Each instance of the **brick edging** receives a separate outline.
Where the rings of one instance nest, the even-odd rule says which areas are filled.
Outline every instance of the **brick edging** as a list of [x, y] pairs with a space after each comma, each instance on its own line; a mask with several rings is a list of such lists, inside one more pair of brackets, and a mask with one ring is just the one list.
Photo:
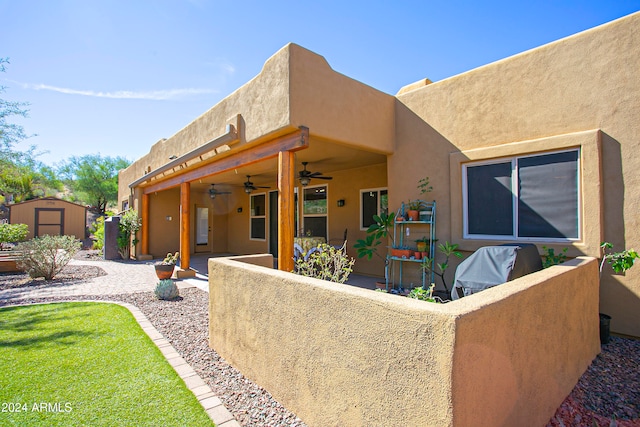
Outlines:
[[66, 300], [64, 301], [56, 301], [31, 304], [12, 304], [4, 307], [9, 307], [48, 304], [68, 302], [92, 302], [116, 304], [128, 309], [143, 330], [160, 350], [163, 355], [172, 367], [185, 383], [188, 389], [193, 393], [208, 415], [216, 425], [218, 427], [242, 427], [211, 389], [192, 368], [179, 354], [169, 342], [153, 325], [142, 312], [139, 308], [129, 303], [106, 300]]

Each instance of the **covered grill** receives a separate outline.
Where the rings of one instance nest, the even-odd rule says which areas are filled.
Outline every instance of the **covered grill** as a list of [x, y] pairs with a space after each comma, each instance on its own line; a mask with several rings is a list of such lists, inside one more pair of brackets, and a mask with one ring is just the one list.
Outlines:
[[532, 244], [507, 244], [507, 245], [483, 247], [479, 249], [457, 267], [451, 296], [453, 300], [479, 292], [486, 289], [523, 276], [542, 269], [542, 262], [536, 246]]

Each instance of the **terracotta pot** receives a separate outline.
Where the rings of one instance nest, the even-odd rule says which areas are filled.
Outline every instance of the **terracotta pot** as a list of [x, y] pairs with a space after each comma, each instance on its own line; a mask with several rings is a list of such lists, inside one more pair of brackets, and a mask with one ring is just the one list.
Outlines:
[[428, 251], [424, 251], [423, 253], [422, 251], [422, 256], [423, 258], [427, 258], [429, 257], [429, 253]]
[[417, 260], [421, 260], [422, 258], [422, 252], [420, 251], [415, 251], [414, 254], [415, 259]]
[[174, 271], [175, 265], [165, 265], [159, 264], [161, 265], [155, 265], [155, 271], [157, 276], [160, 280], [164, 279], [168, 279], [172, 277]]
[[415, 210], [408, 210], [407, 213], [409, 220], [414, 221], [418, 221], [419, 217], [419, 211]]
[[401, 258], [406, 257], [404, 258], [408, 258], [412, 255], [412, 251], [408, 249], [402, 249], [392, 248], [391, 251], [391, 255], [395, 257]]

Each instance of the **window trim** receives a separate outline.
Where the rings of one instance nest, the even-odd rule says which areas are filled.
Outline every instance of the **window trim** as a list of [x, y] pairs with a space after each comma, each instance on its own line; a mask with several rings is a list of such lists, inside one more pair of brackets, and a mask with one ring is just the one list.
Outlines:
[[[459, 249], [465, 251], [474, 251], [484, 246], [497, 244], [495, 240], [463, 239], [462, 198], [462, 167], [464, 163], [555, 151], [573, 148], [580, 148], [581, 169], [579, 170], [581, 209], [581, 241], [557, 243], [548, 242], [546, 246], [559, 250], [569, 247], [569, 256], [600, 256], [600, 244], [603, 238], [604, 226], [603, 220], [604, 208], [602, 189], [604, 184], [603, 173], [602, 145], [608, 137], [599, 129], [581, 131], [529, 140], [520, 140], [516, 142], [506, 142], [494, 141], [488, 146], [470, 149], [465, 149], [463, 145], [460, 150], [449, 153], [449, 181], [450, 221], [451, 243], [459, 244]], [[510, 239], [504, 239], [499, 243], [510, 243]]]
[[[268, 200], [266, 191], [259, 193], [250, 193], [249, 210], [249, 241], [261, 241], [263, 242], [267, 240], [267, 218]], [[265, 205], [265, 211], [263, 215], [253, 215], [252, 208], [253, 202], [253, 197], [263, 195], [265, 199], [264, 207]], [[253, 219], [264, 219], [264, 238], [253, 238]]]
[[377, 216], [381, 214], [380, 202], [381, 198], [381, 191], [387, 191], [387, 197], [388, 195], [388, 187], [378, 187], [375, 188], [360, 189], [359, 194], [359, 227], [361, 231], [365, 231], [369, 228], [363, 225], [363, 194], [369, 192], [376, 192], [378, 195]]
[[[316, 185], [310, 185], [302, 187], [301, 207], [300, 211], [302, 222], [301, 220], [302, 228], [301, 226], [302, 236], [306, 236], [306, 227], [305, 220], [307, 217], [312, 218], [318, 218], [322, 217], [326, 218], [325, 224], [326, 226], [325, 234], [328, 240], [329, 226], [329, 188], [328, 184], [318, 184]], [[321, 213], [307, 214], [304, 212], [305, 194], [305, 190], [315, 188], [325, 188], [326, 213]]]
[[[470, 239], [495, 240], [507, 240], [521, 242], [572, 242], [581, 240], [582, 210], [580, 173], [581, 167], [581, 152], [579, 147], [557, 150], [539, 153], [529, 153], [521, 155], [491, 159], [474, 162], [470, 162], [462, 164], [462, 193], [463, 201], [462, 205], [463, 211], [463, 239]], [[577, 152], [577, 174], [576, 189], [578, 197], [577, 202], [577, 223], [578, 237], [572, 237], [562, 238], [554, 237], [522, 237], [518, 235], [519, 225], [519, 202], [520, 198], [519, 189], [519, 173], [520, 171], [519, 160], [527, 158], [566, 153]], [[467, 169], [471, 167], [500, 164], [510, 163], [511, 167], [511, 193], [512, 215], [512, 233], [508, 235], [469, 234], [469, 225], [468, 196], [468, 174]]]

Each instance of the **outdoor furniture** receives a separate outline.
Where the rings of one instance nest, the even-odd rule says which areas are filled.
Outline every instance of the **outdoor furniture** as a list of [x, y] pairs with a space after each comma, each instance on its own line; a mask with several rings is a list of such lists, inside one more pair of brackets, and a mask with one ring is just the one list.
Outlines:
[[457, 267], [451, 295], [452, 301], [523, 276], [542, 269], [542, 262], [536, 246], [532, 244], [507, 244], [505, 245], [484, 247], [480, 248], [465, 260]]

